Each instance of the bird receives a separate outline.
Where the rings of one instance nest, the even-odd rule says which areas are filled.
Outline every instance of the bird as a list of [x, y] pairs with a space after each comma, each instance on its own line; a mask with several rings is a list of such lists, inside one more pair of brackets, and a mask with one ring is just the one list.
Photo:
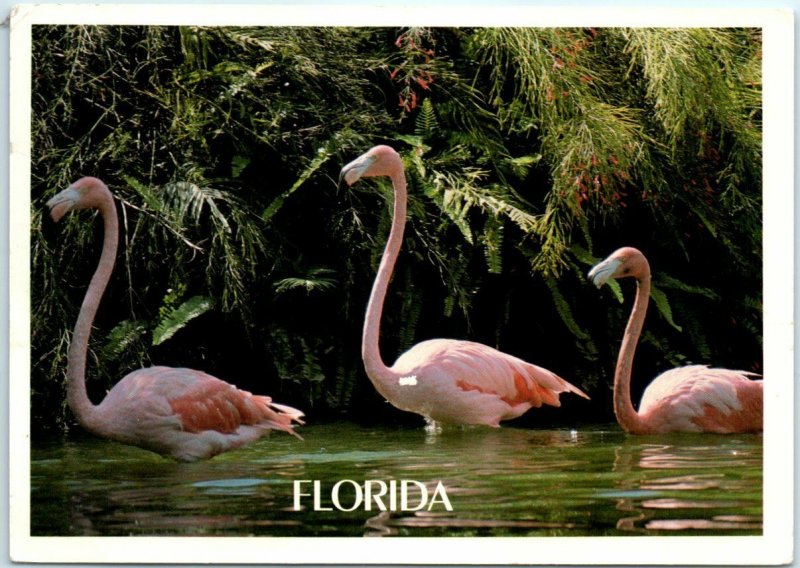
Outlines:
[[560, 406], [559, 393], [570, 392], [589, 399], [585, 393], [550, 371], [477, 342], [448, 339], [430, 339], [417, 344], [401, 355], [391, 368], [383, 362], [379, 347], [380, 322], [388, 286], [402, 243], [406, 215], [407, 189], [402, 159], [391, 146], [377, 145], [342, 168], [339, 179], [351, 186], [362, 177], [386, 176], [391, 179], [394, 192], [393, 218], [388, 238], [368, 302], [362, 336], [362, 358], [366, 373], [378, 392], [396, 408], [421, 415], [433, 426], [437, 423], [458, 424], [474, 424], [498, 427], [501, 421], [518, 417], [531, 408], [546, 405]]
[[674, 432], [755, 433], [763, 431], [763, 381], [749, 378], [760, 376], [752, 372], [719, 368], [710, 368], [706, 365], [690, 365], [669, 370], [656, 377], [643, 393], [638, 412], [633, 407], [630, 395], [630, 382], [634, 353], [641, 333], [650, 295], [651, 277], [649, 262], [641, 251], [632, 247], [622, 247], [590, 270], [588, 276], [599, 289], [612, 278], [633, 277], [637, 283], [637, 291], [631, 314], [622, 341], [614, 377], [613, 404], [617, 421], [626, 432], [633, 434], [656, 434]]
[[299, 436], [293, 429], [293, 423], [302, 424], [303, 412], [274, 402], [269, 397], [254, 395], [203, 372], [191, 369], [160, 366], [139, 369], [128, 374], [115, 385], [98, 405], [93, 404], [87, 394], [85, 374], [88, 344], [91, 327], [114, 267], [118, 240], [118, 219], [113, 194], [99, 178], [88, 176], [79, 179], [46, 202], [54, 223], [72, 210], [97, 209], [103, 219], [104, 237], [101, 256], [82, 303], [69, 347], [66, 376], [68, 404], [80, 425], [93, 434], [126, 444], [141, 447], [181, 462], [188, 462], [205, 459], [255, 440], [273, 429]]

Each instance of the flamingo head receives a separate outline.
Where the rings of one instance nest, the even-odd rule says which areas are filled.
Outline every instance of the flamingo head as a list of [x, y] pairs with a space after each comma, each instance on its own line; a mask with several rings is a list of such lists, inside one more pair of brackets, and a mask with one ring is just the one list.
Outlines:
[[391, 176], [402, 170], [402, 161], [398, 153], [391, 147], [384, 145], [379, 145], [374, 147], [354, 160], [344, 166], [340, 172], [339, 183], [346, 182], [348, 186], [352, 185], [362, 177]]
[[67, 213], [73, 210], [97, 207], [99, 203], [109, 192], [107, 186], [100, 180], [96, 178], [87, 176], [79, 179], [47, 201], [46, 206], [49, 208], [51, 217], [56, 223]]
[[593, 267], [587, 275], [598, 288], [599, 288], [612, 278], [634, 277], [638, 279], [649, 273], [649, 266], [647, 260], [639, 250], [632, 247], [624, 247], [617, 250], [604, 260]]

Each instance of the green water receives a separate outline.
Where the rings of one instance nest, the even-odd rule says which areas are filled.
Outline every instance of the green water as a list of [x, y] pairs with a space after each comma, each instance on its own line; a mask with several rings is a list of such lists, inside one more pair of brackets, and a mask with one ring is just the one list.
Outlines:
[[[614, 425], [576, 430], [527, 430], [505, 426], [497, 430], [480, 427], [446, 429], [438, 433], [419, 428], [365, 428], [346, 423], [302, 427], [304, 442], [279, 434], [207, 461], [189, 464], [176, 463], [139, 449], [91, 438], [32, 447], [31, 469], [31, 535], [98, 535], [445, 536], [757, 535], [762, 531], [762, 436], [753, 435], [696, 435], [626, 436]], [[432, 493], [441, 480], [453, 510], [447, 511], [440, 499], [431, 510], [384, 512], [362, 506], [352, 512], [314, 511], [312, 497], [301, 497], [302, 510], [293, 510], [293, 480], [319, 480], [322, 491], [320, 506], [332, 508], [330, 488], [344, 478], [362, 484], [366, 480], [418, 480]], [[343, 483], [339, 504], [349, 508], [356, 500], [354, 487]], [[409, 493], [410, 506], [420, 504], [421, 490]]]

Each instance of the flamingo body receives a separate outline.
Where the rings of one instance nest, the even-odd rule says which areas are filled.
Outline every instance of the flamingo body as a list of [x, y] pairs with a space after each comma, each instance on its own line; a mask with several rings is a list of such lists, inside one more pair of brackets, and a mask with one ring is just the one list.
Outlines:
[[631, 247], [623, 247], [590, 270], [589, 276], [599, 288], [611, 278], [634, 277], [637, 282], [637, 294], [618, 358], [614, 382], [614, 408], [619, 424], [628, 432], [638, 434], [677, 432], [700, 432], [731, 433], [760, 432], [763, 428], [763, 381], [750, 379], [755, 373], [696, 365], [682, 367], [663, 372], [645, 389], [637, 412], [633, 407], [630, 398], [630, 379], [634, 353], [642, 328], [648, 303], [651, 277], [649, 263], [641, 252]]
[[296, 436], [291, 426], [303, 414], [281, 405], [274, 405], [269, 397], [252, 395], [206, 373], [190, 369], [156, 366], [137, 370], [127, 375], [113, 387], [97, 407], [96, 430], [102, 435], [120, 442], [142, 447], [180, 461], [191, 461], [205, 459], [255, 440], [274, 429], [281, 430]]
[[301, 423], [302, 412], [290, 407], [273, 403], [269, 397], [252, 395], [208, 374], [191, 369], [156, 366], [131, 372], [112, 388], [99, 405], [92, 404], [87, 395], [85, 381], [86, 356], [91, 325], [114, 267], [118, 235], [118, 221], [112, 194], [103, 182], [95, 178], [85, 176], [47, 202], [52, 217], [55, 222], [72, 210], [94, 208], [99, 210], [104, 221], [105, 235], [101, 257], [82, 304], [70, 344], [67, 369], [67, 396], [69, 405], [81, 425], [92, 433], [124, 443], [141, 447], [181, 461], [191, 461], [208, 458], [256, 439], [274, 428], [297, 436], [292, 429], [293, 422]]
[[712, 432], [721, 433], [744, 432], [757, 432], [762, 429], [763, 415], [763, 381], [748, 379], [755, 374], [747, 372], [713, 368], [703, 365], [691, 365], [670, 370], [658, 376], [647, 388], [643, 394], [638, 413], [659, 432]]
[[500, 421], [517, 417], [529, 409], [544, 404], [559, 406], [559, 394], [568, 391], [588, 399], [583, 392], [551, 372], [479, 343], [446, 339], [433, 339], [419, 343], [400, 356], [391, 368], [384, 365], [379, 348], [380, 320], [388, 284], [401, 246], [406, 214], [406, 183], [402, 161], [397, 153], [389, 146], [376, 146], [343, 168], [339, 177], [351, 185], [362, 177], [387, 176], [391, 178], [394, 190], [394, 213], [390, 233], [368, 304], [363, 333], [362, 352], [366, 373], [380, 394], [397, 408], [416, 413], [435, 421], [459, 424], [480, 424], [498, 427]]
[[550, 371], [476, 342], [447, 339], [433, 339], [419, 343], [400, 356], [390, 370], [397, 378], [394, 383], [383, 383], [377, 388], [382, 395], [398, 408], [425, 416], [438, 422], [480, 424], [498, 427], [500, 421], [517, 417], [533, 407], [540, 407], [544, 404], [560, 406], [558, 393], [571, 392], [582, 395], [580, 391]]

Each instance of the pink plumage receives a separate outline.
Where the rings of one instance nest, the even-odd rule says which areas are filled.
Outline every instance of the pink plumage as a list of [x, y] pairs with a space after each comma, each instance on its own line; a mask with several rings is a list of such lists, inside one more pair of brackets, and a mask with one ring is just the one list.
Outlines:
[[623, 247], [590, 270], [589, 276], [599, 288], [611, 278], [634, 277], [637, 282], [637, 294], [620, 350], [614, 381], [614, 408], [619, 424], [628, 432], [638, 434], [675, 432], [712, 432], [716, 433], [759, 432], [763, 430], [763, 381], [750, 379], [755, 373], [693, 365], [670, 370], [657, 377], [647, 388], [643, 394], [638, 413], [633, 407], [630, 397], [630, 383], [633, 358], [645, 317], [649, 298], [651, 274], [649, 264], [643, 254], [635, 248]]
[[659, 432], [677, 431], [684, 432], [706, 432], [725, 433], [761, 431], [763, 420], [763, 381], [749, 379], [754, 373], [726, 369], [710, 368], [704, 365], [691, 365], [670, 370], [658, 376], [644, 391], [638, 413]]
[[446, 423], [484, 424], [497, 427], [500, 421], [518, 417], [531, 408], [546, 405], [560, 406], [559, 394], [568, 391], [585, 397], [581, 391], [548, 370], [479, 343], [447, 339], [434, 339], [419, 343], [400, 356], [390, 370], [398, 378], [393, 382], [384, 382], [378, 388], [379, 392], [397, 407]]
[[479, 343], [446, 339], [434, 339], [419, 343], [400, 356], [391, 368], [385, 366], [379, 351], [380, 320], [387, 288], [402, 242], [406, 213], [406, 183], [402, 161], [397, 153], [389, 146], [376, 146], [343, 168], [339, 177], [351, 185], [362, 177], [387, 176], [391, 178], [395, 194], [393, 220], [388, 240], [368, 304], [362, 343], [362, 355], [368, 376], [382, 396], [398, 408], [419, 414], [435, 421], [459, 424], [481, 424], [497, 427], [500, 421], [517, 417], [531, 408], [546, 404], [559, 407], [559, 393], [569, 392], [588, 398], [583, 392], [552, 372]]
[[105, 236], [101, 257], [79, 313], [69, 350], [67, 373], [67, 388], [68, 402], [80, 424], [90, 432], [121, 442], [145, 448], [181, 461], [204, 459], [257, 439], [272, 429], [280, 430], [297, 436], [292, 429], [292, 422], [301, 423], [302, 411], [273, 403], [269, 397], [253, 395], [205, 373], [191, 369], [156, 366], [135, 371], [126, 376], [110, 390], [102, 402], [96, 406], [88, 399], [85, 383], [86, 356], [91, 325], [114, 266], [118, 236], [118, 221], [112, 195], [106, 186], [96, 178], [85, 176], [47, 202], [55, 221], [73, 209], [97, 208], [104, 221]]

